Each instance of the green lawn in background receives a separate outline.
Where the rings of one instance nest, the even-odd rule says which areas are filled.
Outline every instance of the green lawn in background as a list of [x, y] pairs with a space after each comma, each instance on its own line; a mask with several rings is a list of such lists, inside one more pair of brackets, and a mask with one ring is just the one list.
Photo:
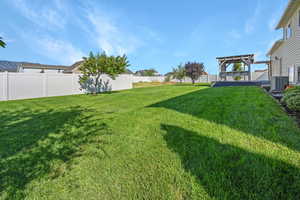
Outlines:
[[210, 88], [201, 86], [182, 85], [169, 85], [146, 88], [142, 88], [94, 96], [90, 95], [83, 95], [4, 102], [0, 102], [0, 199], [163, 199], [300, 199], [300, 131], [294, 121], [283, 112], [279, 105], [259, 88], [251, 87]]

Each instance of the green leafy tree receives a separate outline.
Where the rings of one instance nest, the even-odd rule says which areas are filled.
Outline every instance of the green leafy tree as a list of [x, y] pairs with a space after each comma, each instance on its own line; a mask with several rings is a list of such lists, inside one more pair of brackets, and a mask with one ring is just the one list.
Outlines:
[[181, 64], [179, 65], [175, 68], [173, 68], [172, 77], [175, 79], [179, 80], [181, 84], [182, 82], [182, 81], [186, 75], [186, 71], [185, 67]]
[[155, 69], [151, 68], [151, 69], [140, 70], [135, 72], [136, 75], [141, 76], [154, 76], [158, 73]]
[[[232, 71], [237, 72], [242, 71], [242, 63], [234, 63]], [[233, 80], [238, 80], [236, 81], [241, 80], [242, 77], [241, 76], [237, 76], [233, 78], [235, 79]]]
[[95, 94], [100, 92], [103, 87], [103, 82], [100, 76], [105, 74], [114, 79], [120, 74], [126, 71], [126, 69], [129, 65], [129, 63], [126, 56], [125, 55], [121, 56], [107, 56], [105, 52], [104, 52], [100, 54], [98, 53], [94, 55], [91, 51], [89, 57], [85, 57], [83, 58], [84, 60], [83, 64], [79, 67], [79, 69], [83, 75], [81, 76], [79, 81], [81, 85], [85, 85], [86, 88], [88, 84], [88, 89], [92, 90], [92, 94], [93, 92]]
[[6, 47], [6, 43], [2, 40], [2, 37], [0, 37], [0, 47], [5, 48]]
[[192, 80], [193, 85], [197, 79], [199, 79], [200, 76], [204, 74], [205, 71], [204, 70], [205, 68], [203, 63], [193, 62], [187, 62], [185, 65], [186, 76], [190, 77]]

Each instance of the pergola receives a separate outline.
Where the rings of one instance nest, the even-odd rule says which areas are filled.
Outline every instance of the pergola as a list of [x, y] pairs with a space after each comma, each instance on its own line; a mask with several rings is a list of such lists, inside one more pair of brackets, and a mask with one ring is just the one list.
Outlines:
[[[271, 69], [271, 61], [254, 61], [254, 54], [249, 54], [245, 55], [241, 55], [224, 57], [217, 57], [217, 58], [219, 65], [219, 75], [220, 79], [226, 81], [228, 76], [231, 77], [241, 76], [242, 77], [248, 76], [248, 79], [250, 82], [251, 78], [251, 65], [254, 64], [265, 64], [268, 66], [269, 76], [270, 77], [272, 72]], [[244, 67], [245, 65], [247, 68], [247, 70], [245, 70], [245, 66], [243, 71], [233, 71], [227, 72], [227, 68], [232, 64], [234, 64], [235, 63], [244, 63]]]
[[[235, 77], [239, 76], [243, 77], [248, 76], [248, 80], [251, 80], [251, 64], [255, 64], [254, 59], [254, 54], [249, 54], [247, 55], [242, 55], [223, 57], [217, 57], [217, 58], [219, 65], [219, 75], [220, 79], [226, 81], [228, 76], [231, 77]], [[227, 69], [231, 64], [235, 64], [233, 63], [244, 63], [244, 67], [243, 71], [232, 71], [228, 72]], [[247, 67], [247, 70], [244, 68]]]

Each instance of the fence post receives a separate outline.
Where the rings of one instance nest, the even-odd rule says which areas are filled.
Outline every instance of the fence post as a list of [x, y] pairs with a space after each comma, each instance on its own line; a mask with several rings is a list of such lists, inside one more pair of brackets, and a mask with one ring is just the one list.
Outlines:
[[77, 94], [77, 91], [75, 89], [75, 85], [74, 83], [75, 79], [74, 81], [75, 75], [76, 74], [72, 73], [72, 94]]
[[47, 73], [43, 73], [43, 97], [47, 97], [48, 95], [48, 90], [47, 92], [48, 88], [47, 83], [48, 81], [47, 80], [48, 78]]
[[4, 100], [9, 100], [9, 87], [8, 83], [9, 79], [9, 75], [7, 71], [5, 73], [4, 71], [3, 84], [3, 90]]

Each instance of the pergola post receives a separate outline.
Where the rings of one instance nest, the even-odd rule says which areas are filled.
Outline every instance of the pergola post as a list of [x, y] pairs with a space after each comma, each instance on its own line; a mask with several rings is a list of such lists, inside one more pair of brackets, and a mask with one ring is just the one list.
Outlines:
[[251, 64], [249, 64], [248, 67], [248, 74], [249, 72], [248, 77], [248, 81], [251, 81]]

